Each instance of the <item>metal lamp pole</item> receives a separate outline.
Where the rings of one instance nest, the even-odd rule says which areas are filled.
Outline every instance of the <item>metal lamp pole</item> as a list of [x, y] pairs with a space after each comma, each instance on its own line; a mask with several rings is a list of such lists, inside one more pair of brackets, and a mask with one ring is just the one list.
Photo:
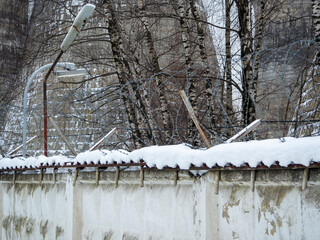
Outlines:
[[95, 8], [95, 6], [91, 4], [86, 4], [80, 11], [76, 17], [68, 33], [62, 43], [60, 47], [61, 51], [52, 65], [45, 76], [43, 83], [43, 104], [44, 126], [44, 155], [47, 156], [47, 80], [50, 74], [54, 68], [57, 64], [62, 55], [70, 46], [73, 41], [82, 29], [89, 18], [92, 14]]

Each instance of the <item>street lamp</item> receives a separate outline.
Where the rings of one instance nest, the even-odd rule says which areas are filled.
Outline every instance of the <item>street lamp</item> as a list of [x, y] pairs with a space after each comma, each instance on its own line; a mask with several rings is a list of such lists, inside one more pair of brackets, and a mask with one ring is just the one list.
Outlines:
[[[27, 97], [29, 90], [29, 88], [31, 84], [37, 75], [41, 72], [51, 67], [53, 65], [52, 63], [43, 66], [38, 69], [32, 74], [27, 83], [24, 93], [24, 97], [23, 114], [23, 157], [26, 157], [26, 141], [27, 123]], [[63, 71], [59, 71], [66, 74], [72, 72], [75, 73], [71, 76], [78, 75], [79, 75], [79, 71], [83, 73], [82, 69], [76, 69], [75, 64], [73, 63], [63, 62], [65, 63], [57, 63], [56, 66], [59, 67], [67, 69]]]
[[88, 73], [86, 69], [82, 68], [80, 69], [64, 70], [60, 70], [54, 71], [54, 75], [59, 78], [64, 77], [69, 77], [76, 76], [87, 75]]
[[52, 65], [45, 76], [43, 83], [43, 104], [44, 126], [44, 155], [47, 156], [47, 80], [50, 74], [58, 62], [62, 55], [70, 46], [73, 41], [82, 29], [93, 12], [95, 8], [95, 6], [91, 4], [86, 4], [80, 11], [76, 17], [73, 23], [73, 24], [69, 30], [60, 47], [61, 51]]

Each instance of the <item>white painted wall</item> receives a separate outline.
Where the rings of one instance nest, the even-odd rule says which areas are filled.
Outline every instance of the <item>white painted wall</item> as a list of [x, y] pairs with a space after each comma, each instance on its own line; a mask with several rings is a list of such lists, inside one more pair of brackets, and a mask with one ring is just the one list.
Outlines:
[[59, 179], [55, 184], [51, 181], [38, 182], [23, 176], [14, 184], [8, 180], [2, 179], [0, 185], [0, 209], [1, 239], [120, 239], [253, 239], [317, 239], [320, 235], [320, 182], [310, 181], [306, 190], [301, 191], [301, 181], [256, 181], [254, 193], [250, 188], [250, 181], [232, 180], [228, 181], [224, 180], [220, 181], [219, 194], [215, 194], [214, 187], [214, 173], [212, 172], [202, 177], [195, 179], [184, 175], [175, 187], [170, 177], [160, 178], [156, 175], [149, 174], [149, 178], [145, 180], [144, 187], [140, 187], [138, 178], [123, 177], [116, 189], [112, 181], [102, 180], [97, 187], [94, 181], [79, 179], [73, 187], [73, 175], [67, 173], [60, 175]]

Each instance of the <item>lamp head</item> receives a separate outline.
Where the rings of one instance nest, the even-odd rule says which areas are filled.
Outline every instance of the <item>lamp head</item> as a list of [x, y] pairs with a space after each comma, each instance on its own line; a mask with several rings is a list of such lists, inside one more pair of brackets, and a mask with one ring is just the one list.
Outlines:
[[88, 74], [87, 70], [82, 68], [83, 69], [76, 69], [68, 70], [70, 69], [64, 70], [58, 70], [53, 73], [59, 78], [60, 77], [71, 77], [87, 75]]
[[60, 66], [66, 69], [67, 70], [76, 70], [76, 65], [73, 63], [68, 62], [64, 63], [64, 66]]
[[82, 29], [92, 14], [95, 8], [95, 5], [90, 4], [86, 4], [80, 11], [76, 17], [68, 33], [64, 39], [60, 47], [63, 52], [64, 52], [68, 49], [75, 38], [79, 33]]

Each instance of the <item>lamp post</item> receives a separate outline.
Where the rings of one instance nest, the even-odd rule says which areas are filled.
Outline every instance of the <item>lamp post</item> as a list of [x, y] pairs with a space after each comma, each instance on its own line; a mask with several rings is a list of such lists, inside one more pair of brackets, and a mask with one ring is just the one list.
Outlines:
[[95, 8], [95, 6], [91, 4], [86, 4], [80, 11], [76, 17], [73, 23], [73, 24], [69, 30], [60, 47], [61, 51], [52, 65], [45, 76], [43, 83], [43, 105], [44, 127], [44, 155], [47, 156], [47, 80], [50, 74], [54, 68], [57, 64], [62, 55], [70, 46], [73, 41], [82, 29], [93, 12]]
[[[29, 89], [30, 86], [36, 76], [41, 72], [51, 67], [53, 65], [52, 63], [43, 66], [38, 69], [32, 74], [27, 83], [24, 93], [24, 97], [23, 116], [23, 157], [26, 157], [26, 142], [27, 122], [27, 96]], [[63, 62], [65, 63], [57, 63], [56, 66], [59, 67], [66, 69], [68, 71], [59, 71], [66, 76], [68, 72], [69, 75], [72, 73], [72, 75], [79, 75], [80, 71], [82, 74], [84, 73], [82, 69], [76, 69], [75, 64], [73, 63]]]

